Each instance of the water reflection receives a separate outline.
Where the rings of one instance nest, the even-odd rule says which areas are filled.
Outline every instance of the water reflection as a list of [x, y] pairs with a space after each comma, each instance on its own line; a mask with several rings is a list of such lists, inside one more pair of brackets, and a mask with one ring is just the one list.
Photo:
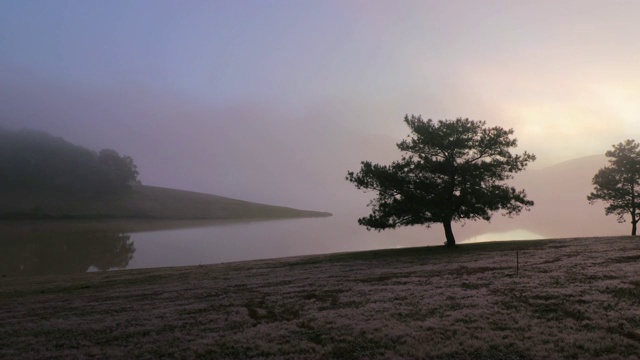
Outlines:
[[239, 221], [163, 221], [159, 220], [65, 221], [0, 222], [0, 276], [54, 274], [83, 272], [97, 270], [145, 268], [204, 264], [292, 256], [410, 246], [441, 243], [441, 229], [430, 231], [419, 228], [380, 233], [367, 231], [356, 223], [356, 216], [342, 217]]
[[90, 269], [105, 270], [126, 268], [133, 257], [135, 250], [133, 242], [128, 234], [118, 232], [102, 231], [97, 232], [87, 231], [47, 231], [25, 227], [0, 229], [0, 276], [57, 274], [85, 272]]

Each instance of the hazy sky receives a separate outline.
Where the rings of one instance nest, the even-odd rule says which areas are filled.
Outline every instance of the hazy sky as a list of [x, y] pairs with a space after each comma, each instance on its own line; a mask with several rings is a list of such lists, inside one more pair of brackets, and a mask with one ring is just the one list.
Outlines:
[[514, 128], [520, 145], [517, 151], [527, 150], [539, 156], [534, 169], [577, 157], [604, 153], [613, 144], [640, 134], [640, 1], [589, 0], [481, 1], [374, 1], [327, 0], [259, 1], [135, 1], [0, 0], [0, 124], [14, 128], [38, 128], [94, 149], [110, 147], [132, 156], [140, 167], [143, 183], [194, 190], [252, 200], [336, 212], [356, 190], [343, 179], [347, 170], [356, 170], [360, 160], [389, 161], [398, 157], [393, 144], [407, 134], [402, 118], [408, 113], [436, 119], [462, 117], [485, 120], [490, 124]]

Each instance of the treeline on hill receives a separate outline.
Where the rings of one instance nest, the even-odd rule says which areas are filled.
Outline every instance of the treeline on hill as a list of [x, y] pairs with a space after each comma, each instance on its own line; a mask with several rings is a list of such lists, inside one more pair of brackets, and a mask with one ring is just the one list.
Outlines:
[[89, 198], [95, 198], [120, 194], [130, 189], [132, 184], [138, 182], [138, 170], [131, 157], [120, 155], [116, 150], [104, 149], [97, 152], [76, 145], [42, 131], [26, 130], [14, 131], [0, 128], [0, 193], [22, 192], [27, 191], [32, 194], [51, 194]]

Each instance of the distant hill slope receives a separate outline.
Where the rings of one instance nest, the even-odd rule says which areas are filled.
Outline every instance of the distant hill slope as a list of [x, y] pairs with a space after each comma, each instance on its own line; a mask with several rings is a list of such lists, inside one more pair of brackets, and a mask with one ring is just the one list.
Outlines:
[[24, 192], [7, 194], [0, 197], [0, 218], [136, 218], [159, 219], [256, 219], [306, 217], [322, 217], [331, 216], [331, 213], [324, 212], [301, 210], [285, 207], [262, 204], [245, 201], [209, 194], [151, 186], [135, 185], [130, 193], [97, 201], [51, 195], [33, 194]]
[[472, 239], [477, 236], [490, 233], [490, 237], [495, 237], [495, 233], [523, 230], [534, 233], [544, 238], [562, 238], [615, 235], [625, 235], [632, 229], [629, 224], [619, 224], [614, 216], [606, 216], [604, 211], [605, 203], [599, 202], [590, 206], [586, 196], [593, 190], [592, 179], [598, 170], [608, 164], [607, 159], [604, 155], [593, 155], [562, 162], [545, 168], [528, 170], [516, 175], [515, 179], [511, 183], [518, 189], [525, 189], [528, 197], [536, 203], [529, 212], [523, 212], [518, 216], [511, 218], [495, 215], [490, 223], [480, 222], [469, 223], [458, 231], [460, 238]]

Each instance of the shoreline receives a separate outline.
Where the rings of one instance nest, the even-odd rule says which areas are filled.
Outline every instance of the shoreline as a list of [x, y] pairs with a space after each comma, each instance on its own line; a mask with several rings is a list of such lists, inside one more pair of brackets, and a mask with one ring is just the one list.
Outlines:
[[257, 217], [211, 218], [154, 218], [132, 217], [63, 218], [15, 219], [4, 219], [0, 218], [0, 230], [9, 230], [13, 228], [26, 226], [51, 231], [67, 231], [71, 228], [73, 230], [85, 228], [112, 231], [119, 231], [131, 233], [160, 230], [198, 227], [214, 225], [235, 224], [303, 219], [316, 219], [332, 217], [332, 213], [324, 213], [328, 215], [311, 216], [267, 217]]
[[185, 190], [146, 185], [136, 184], [127, 193], [106, 197], [78, 197], [47, 193], [33, 193], [24, 190], [0, 195], [0, 220], [83, 219], [93, 220], [100, 219], [145, 219], [190, 220], [280, 218], [319, 217], [333, 216], [328, 212], [299, 209], [284, 206], [259, 203], [236, 199], [217, 195]]
[[0, 222], [5, 221], [102, 221], [124, 220], [137, 221], [242, 221], [280, 219], [311, 218], [320, 218], [333, 216], [331, 212], [327, 212], [304, 210], [294, 210], [300, 212], [299, 214], [280, 215], [278, 214], [271, 216], [267, 215], [249, 216], [245, 216], [193, 217], [173, 217], [133, 215], [88, 214], [84, 215], [65, 214], [59, 215], [39, 214], [17, 213], [4, 213], [0, 214]]

